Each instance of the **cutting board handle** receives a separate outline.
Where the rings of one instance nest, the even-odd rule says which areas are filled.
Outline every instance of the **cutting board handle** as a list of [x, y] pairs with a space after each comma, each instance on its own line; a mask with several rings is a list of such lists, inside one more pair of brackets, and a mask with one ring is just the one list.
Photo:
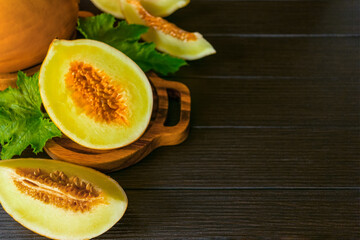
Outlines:
[[152, 129], [157, 136], [157, 141], [158, 146], [164, 146], [175, 145], [180, 143], [185, 140], [188, 134], [189, 128], [190, 119], [191, 103], [190, 92], [189, 88], [185, 85], [179, 82], [171, 81], [167, 81], [160, 78], [154, 74], [149, 74], [149, 79], [150, 77], [159, 97], [160, 98], [168, 98], [168, 89], [177, 93], [180, 100], [180, 116], [179, 121], [176, 125], [172, 126], [165, 126], [165, 122], [167, 118], [168, 114], [169, 101], [166, 99], [159, 99], [159, 110], [160, 116], [155, 119], [154, 125]]

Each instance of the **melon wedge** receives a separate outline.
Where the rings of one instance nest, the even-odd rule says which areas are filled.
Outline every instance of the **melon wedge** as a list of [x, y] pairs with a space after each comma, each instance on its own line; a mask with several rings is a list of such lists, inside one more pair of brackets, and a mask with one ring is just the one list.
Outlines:
[[99, 9], [104, 12], [111, 14], [117, 18], [123, 19], [124, 17], [123, 12], [122, 14], [120, 0], [91, 0], [92, 3]]
[[140, 0], [145, 9], [153, 15], [156, 16], [165, 17], [170, 15], [177, 10], [186, 6], [189, 4], [190, 0]]
[[16, 159], [14, 160], [4, 160], [0, 162], [0, 202], [6, 212], [25, 227], [39, 234], [53, 239], [74, 240], [91, 239], [105, 232], [118, 222], [125, 212], [127, 207], [128, 201], [125, 193], [118, 183], [109, 177], [92, 169], [64, 162], [46, 159]]
[[[159, 16], [164, 17], [168, 16], [174, 12], [178, 9], [186, 6], [191, 0], [141, 0], [141, 2], [148, 11], [155, 16]], [[124, 15], [122, 12], [121, 7], [120, 0], [91, 0], [94, 5], [99, 9], [104, 12], [111, 14], [116, 17], [123, 19]]]
[[149, 124], [152, 111], [153, 101], [152, 88], [144, 72], [129, 58], [121, 52], [106, 44], [93, 40], [82, 39], [78, 40], [54, 40], [42, 65], [39, 77], [40, 94], [45, 108], [51, 119], [64, 134], [77, 143], [88, 148], [97, 149], [112, 149], [125, 146], [137, 140], [144, 132]]
[[142, 35], [142, 38], [146, 41], [155, 43], [157, 49], [164, 52], [177, 57], [188, 60], [195, 60], [216, 53], [215, 49], [212, 46], [199, 32], [188, 32], [181, 29], [175, 25], [159, 17], [156, 17], [150, 14], [141, 4], [139, 0], [122, 0], [122, 10], [127, 22], [133, 24], [139, 24], [147, 26], [150, 28], [148, 32]]

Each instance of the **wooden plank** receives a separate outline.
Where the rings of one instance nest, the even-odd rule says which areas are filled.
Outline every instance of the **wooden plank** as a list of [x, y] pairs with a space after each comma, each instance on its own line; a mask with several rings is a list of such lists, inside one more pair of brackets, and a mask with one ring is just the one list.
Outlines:
[[[119, 181], [125, 189], [146, 189], [211, 188], [235, 189], [253, 187], [358, 187], [360, 183], [360, 164], [359, 159], [360, 129], [335, 129], [249, 128], [208, 128], [206, 129], [191, 129], [189, 137], [183, 144], [176, 146], [159, 148], [153, 152], [139, 163], [127, 169], [111, 173], [110, 176]], [[36, 157], [29, 148], [21, 157]], [[40, 153], [37, 157], [44, 158], [50, 158], [44, 153]]]
[[[357, 239], [360, 233], [359, 229], [360, 195], [358, 190], [268, 190], [264, 191], [258, 190], [244, 190], [212, 191], [203, 190], [185, 191], [142, 191], [131, 190], [127, 191], [129, 199], [129, 207], [123, 219], [109, 231], [96, 239], [171, 239], [175, 238], [188, 239], [216, 238], [225, 239], [243, 238], [252, 239]], [[24, 228], [10, 218], [4, 211], [0, 209], [0, 238], [5, 240], [12, 239], [44, 239]]]
[[360, 127], [360, 114], [359, 116], [360, 102], [359, 98], [360, 90], [360, 83], [359, 78], [338, 78], [326, 77], [324, 78], [300, 78], [296, 79], [290, 78], [246, 78], [242, 79], [214, 78], [173, 78], [188, 85], [191, 91], [192, 99], [192, 111], [191, 120], [192, 126], [273, 126], [288, 127], [292, 126], [303, 127], [307, 126], [318, 127], [330, 126], [335, 127]]
[[195, 0], [190, 3], [188, 7], [176, 12], [168, 18], [170, 22], [178, 23], [182, 27], [190, 31], [198, 31], [206, 35], [213, 34], [314, 34], [360, 34], [360, 1], [254, 1], [203, 1]]
[[360, 181], [359, 144], [360, 146], [359, 129], [274, 129], [270, 128], [248, 129], [191, 129], [189, 139], [181, 145], [172, 147], [166, 147], [156, 150], [138, 164], [127, 169], [109, 174], [119, 182], [127, 189], [138, 189], [219, 188], [234, 189], [252, 187], [359, 187]]
[[[358, 64], [360, 60], [360, 51], [359, 38], [355, 37], [347, 37], [343, 38], [331, 37], [326, 38], [309, 36], [297, 37], [266, 38], [260, 37], [241, 37], [235, 34], [229, 37], [223, 37], [214, 35], [206, 36], [218, 52], [217, 54], [198, 61], [190, 62], [190, 66], [184, 68], [175, 75], [186, 77], [223, 76], [229, 77], [250, 76], [280, 76], [284, 77], [315, 76], [321, 77], [326, 76], [359, 76], [360, 72]], [[336, 5], [321, 3], [319, 9], [327, 9], [326, 5], [333, 6], [329, 8], [337, 9], [341, 5], [346, 6], [354, 11], [353, 5], [358, 3], [344, 3], [340, 2]], [[84, 3], [80, 6], [84, 9], [95, 10], [89, 1]], [[204, 26], [202, 21], [208, 21], [210, 23], [209, 29], [216, 21], [210, 21], [205, 17], [199, 19], [201, 26]], [[354, 18], [355, 23], [358, 23], [355, 18], [360, 14], [352, 14], [347, 11], [346, 17]], [[200, 3], [205, 5], [210, 4], [224, 5], [213, 1], [201, 1]], [[356, 31], [358, 24], [347, 23], [345, 24]], [[231, 4], [225, 4], [227, 8], [233, 4], [245, 3], [242, 1], [232, 1]], [[312, 2], [303, 3], [301, 4], [307, 8], [312, 8]], [[184, 18], [190, 20], [189, 25], [194, 25], [193, 20], [193, 16], [188, 16]], [[262, 0], [253, 2], [247, 2], [247, 4], [263, 4]], [[287, 2], [275, 2], [275, 7], [281, 6]], [[286, 4], [298, 4], [297, 1], [291, 1]], [[339, 23], [342, 21], [334, 17], [335, 22]], [[235, 22], [237, 21], [230, 20], [236, 26], [240, 25]], [[281, 19], [281, 22], [287, 24], [287, 20]], [[267, 29], [267, 25], [260, 24], [263, 28]], [[294, 21], [296, 21], [304, 17], [296, 17]], [[219, 15], [224, 13], [219, 11], [215, 8]], [[220, 28], [225, 29], [229, 28], [222, 25]], [[243, 26], [250, 26], [245, 21]], [[292, 7], [297, 11], [299, 6]], [[234, 5], [233, 10], [239, 10]], [[316, 24], [309, 23], [314, 28]], [[289, 17], [295, 14], [289, 13]], [[329, 26], [335, 25], [329, 22]], [[232, 33], [235, 30], [230, 28]], [[264, 17], [260, 14], [259, 18]], [[320, 3], [316, 1], [315, 5]], [[197, 7], [193, 10], [199, 10]], [[312, 19], [308, 17], [303, 19]], [[317, 23], [322, 21], [316, 20]], [[266, 21], [270, 23], [274, 21]], [[303, 12], [307, 14], [305, 10]]]
[[343, 77], [360, 76], [360, 70], [359, 66], [360, 58], [360, 38], [356, 37], [338, 38], [334, 37], [322, 38], [261, 38], [251, 37], [247, 38], [233, 37], [209, 37], [208, 39], [214, 46], [218, 53], [200, 60], [189, 62], [189, 67], [183, 67], [176, 75], [184, 78], [199, 77], [235, 77], [252, 76], [281, 77]]
[[[202, 1], [196, 0], [191, 2], [188, 6], [176, 12], [166, 19], [189, 31], [198, 31], [205, 35], [222, 34], [359, 34], [360, 30], [360, 1], [344, 1], [340, 0], [334, 1], [228, 1], [224, 0], [220, 1]], [[97, 13], [101, 13], [88, 0], [80, 2], [81, 9], [86, 9]]]

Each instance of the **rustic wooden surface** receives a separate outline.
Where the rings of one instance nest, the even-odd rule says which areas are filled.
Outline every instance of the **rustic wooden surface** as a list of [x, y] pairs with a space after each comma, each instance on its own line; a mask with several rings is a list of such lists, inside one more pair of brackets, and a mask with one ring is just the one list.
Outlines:
[[[191, 130], [188, 140], [178, 146], [159, 148], [135, 166], [110, 174], [123, 186], [129, 197], [129, 208], [122, 220], [109, 231], [96, 239], [360, 239], [360, 97], [360, 1], [354, 0], [319, 1], [315, 0], [268, 0], [264, 1], [244, 0], [193, 0], [188, 7], [177, 12], [168, 18], [186, 29], [201, 32], [217, 48], [218, 54], [192, 63], [168, 79], [182, 82], [189, 86], [192, 96]], [[21, 227], [1, 209], [0, 214], [0, 239], [44, 239]], [[95, 10], [88, 0], [81, 0], [82, 9]], [[34, 157], [29, 150], [22, 157]]]

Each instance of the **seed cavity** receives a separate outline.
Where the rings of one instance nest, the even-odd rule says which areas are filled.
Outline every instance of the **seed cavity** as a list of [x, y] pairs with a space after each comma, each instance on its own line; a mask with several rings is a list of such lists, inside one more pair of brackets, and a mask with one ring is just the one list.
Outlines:
[[195, 41], [197, 40], [197, 36], [193, 33], [188, 32], [181, 29], [175, 25], [167, 21], [160, 17], [157, 17], [153, 16], [144, 9], [141, 4], [138, 0], [127, 0], [128, 2], [136, 7], [141, 17], [146, 23], [148, 26], [160, 31], [168, 35], [170, 35], [180, 40], [185, 41]]
[[83, 110], [88, 117], [90, 117], [96, 121], [103, 123], [114, 123], [122, 125], [128, 125], [129, 108], [127, 104], [128, 98], [128, 94], [122, 87], [115, 84], [106, 73], [95, 68], [91, 65], [83, 62], [75, 61], [70, 64], [69, 72], [65, 75], [66, 86], [72, 93], [72, 98], [76, 106]]
[[48, 173], [39, 169], [17, 168], [13, 177], [13, 181], [15, 185], [19, 190], [35, 199], [39, 200], [46, 204], [51, 204], [63, 209], [75, 212], [84, 212], [89, 211], [98, 204], [104, 204], [105, 202], [101, 192], [90, 183], [84, 181], [75, 176], [68, 177], [67, 175], [60, 171], [56, 171]]

